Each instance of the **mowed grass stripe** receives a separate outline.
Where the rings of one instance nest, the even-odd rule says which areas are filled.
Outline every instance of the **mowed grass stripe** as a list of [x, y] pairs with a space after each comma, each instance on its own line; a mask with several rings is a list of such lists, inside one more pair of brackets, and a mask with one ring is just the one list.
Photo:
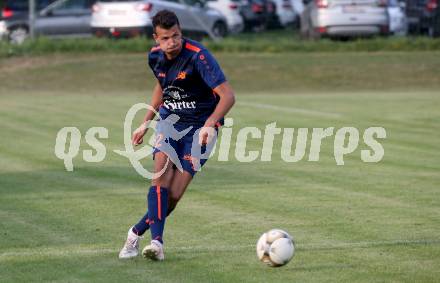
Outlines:
[[[332, 239], [346, 241], [351, 239], [364, 240], [362, 239], [381, 240], [396, 237], [396, 233], [401, 227], [414, 228], [413, 223], [436, 224], [435, 215], [427, 217], [423, 214], [418, 213], [418, 208], [403, 207], [388, 201], [382, 202], [370, 202], [375, 198], [341, 196], [332, 192], [325, 194], [325, 187], [317, 191], [307, 192], [307, 198], [300, 201], [286, 200], [286, 195], [296, 195], [302, 193], [294, 189], [284, 196], [273, 197], [269, 203], [262, 202], [260, 197], [255, 197], [245, 194], [246, 198], [235, 198], [233, 193], [225, 194], [208, 194], [203, 200], [212, 212], [217, 206], [219, 211], [223, 211], [227, 220], [240, 223], [237, 227], [237, 231], [230, 231], [233, 227], [227, 230], [228, 236], [243, 232], [241, 227], [254, 227], [252, 223], [257, 223], [255, 229], [259, 225], [267, 228], [283, 226], [288, 230], [295, 230], [296, 225], [305, 221], [321, 234], [328, 234], [330, 229]], [[237, 211], [243, 212], [236, 216], [228, 217], [228, 212], [223, 209], [228, 205], [234, 207], [228, 211]], [[295, 235], [303, 242], [307, 242], [308, 235], [299, 230]], [[263, 191], [254, 191], [257, 196], [265, 195]], [[258, 217], [258, 221], [245, 220], [249, 217]], [[402, 222], [400, 218], [407, 218], [412, 220]], [[420, 229], [421, 236], [425, 237], [423, 229]], [[427, 234], [434, 232], [430, 227]], [[386, 221], [376, 220], [381, 218], [387, 219]], [[197, 217], [196, 212], [190, 218]], [[253, 203], [260, 203], [257, 208]], [[382, 231], [386, 227], [388, 231]], [[321, 227], [315, 226], [319, 223]]]
[[[87, 256], [98, 256], [106, 254], [116, 255], [120, 250], [110, 247], [98, 247], [94, 245], [88, 247], [83, 245], [66, 245], [53, 248], [34, 249], [32, 252], [27, 249], [18, 249], [0, 254], [0, 262], [13, 261], [19, 260], [24, 261], [29, 260], [29, 257], [35, 258], [36, 257], [41, 258]], [[400, 240], [388, 241], [366, 242], [351, 242], [335, 244], [305, 244], [294, 247], [300, 251], [312, 251], [333, 250], [356, 249], [360, 249], [379, 248], [393, 246], [408, 246], [421, 245], [425, 246], [440, 245], [440, 240], [420, 239], [422, 240], [410, 240], [398, 239]], [[249, 250], [254, 248], [255, 244], [245, 244], [241, 245], [215, 246], [169, 246], [166, 250], [179, 253], [210, 253], [214, 252], [241, 253], [245, 250]]]
[[[324, 93], [333, 91], [350, 90], [362, 91], [369, 90], [381, 91], [436, 90], [440, 85], [440, 79], [435, 75], [440, 65], [439, 52], [416, 52], [394, 53], [380, 52], [376, 53], [328, 53], [316, 54], [302, 53], [280, 54], [237, 54], [221, 53], [216, 55], [225, 72], [237, 91], [251, 93], [292, 92], [296, 93], [317, 91]], [[6, 93], [18, 90], [25, 92], [30, 91], [55, 90], [77, 92], [93, 95], [97, 92], [104, 93], [114, 93], [119, 91], [122, 96], [129, 89], [140, 92], [152, 88], [155, 81], [147, 65], [145, 53], [114, 56], [106, 54], [94, 54], [93, 59], [88, 55], [89, 62], [61, 62], [53, 67], [50, 63], [56, 60], [56, 55], [41, 56], [41, 66], [30, 71], [25, 67], [19, 67], [27, 64], [26, 60], [2, 59], [4, 65], [12, 64], [17, 65], [0, 76], [0, 93]], [[236, 64], [243, 61], [253, 62], [244, 64]]]

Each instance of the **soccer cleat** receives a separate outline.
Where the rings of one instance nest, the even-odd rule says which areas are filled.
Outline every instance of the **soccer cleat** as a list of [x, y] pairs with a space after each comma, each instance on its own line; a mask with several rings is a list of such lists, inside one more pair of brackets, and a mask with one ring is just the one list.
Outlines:
[[127, 239], [124, 245], [119, 254], [119, 259], [129, 259], [138, 256], [139, 252], [139, 240], [141, 237], [135, 234], [132, 230], [132, 228], [130, 228], [128, 232]]
[[156, 240], [152, 240], [150, 245], [146, 246], [143, 250], [142, 253], [143, 257], [151, 259], [157, 261], [163, 261], [164, 259], [163, 244]]

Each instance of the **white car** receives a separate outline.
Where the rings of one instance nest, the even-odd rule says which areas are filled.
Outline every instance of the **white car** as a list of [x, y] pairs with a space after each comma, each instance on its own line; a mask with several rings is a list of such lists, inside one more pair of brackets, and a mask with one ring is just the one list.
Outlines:
[[405, 2], [400, 2], [396, 0], [390, 0], [388, 1], [388, 5], [389, 25], [390, 33], [395, 35], [404, 36], [407, 34], [408, 30], [408, 26], [407, 17], [405, 11]]
[[293, 9], [292, 4], [290, 0], [272, 0], [272, 1], [275, 5], [276, 13], [279, 23], [282, 27], [286, 27], [287, 25], [291, 24], [295, 21], [296, 15]]
[[177, 14], [183, 33], [197, 35], [211, 33], [218, 37], [223, 37], [227, 35], [228, 29], [225, 17], [219, 11], [206, 7], [202, 2], [194, 1], [193, 5], [182, 4], [179, 0], [170, 1], [160, 0], [145, 0], [141, 1], [125, 0], [100, 0], [92, 7], [92, 17], [91, 22], [92, 32], [98, 37], [103, 36], [126, 37], [141, 35], [148, 35], [152, 33], [152, 17], [159, 11], [165, 9], [172, 11]]
[[389, 35], [389, 22], [387, 8], [387, 0], [309, 0], [301, 16], [301, 36], [316, 39], [324, 36], [329, 37], [347, 37], [360, 36]]
[[302, 0], [290, 0], [291, 4], [294, 11], [298, 17], [301, 15], [304, 10], [304, 4]]
[[303, 1], [304, 0], [290, 0], [292, 7], [293, 10], [295, 14], [295, 27], [297, 27], [297, 29], [300, 25], [300, 18], [305, 8]]
[[244, 28], [244, 22], [242, 17], [239, 12], [240, 4], [241, 0], [209, 0], [206, 2], [206, 6], [217, 10], [225, 16], [227, 23], [229, 32], [233, 33], [237, 33], [241, 32]]

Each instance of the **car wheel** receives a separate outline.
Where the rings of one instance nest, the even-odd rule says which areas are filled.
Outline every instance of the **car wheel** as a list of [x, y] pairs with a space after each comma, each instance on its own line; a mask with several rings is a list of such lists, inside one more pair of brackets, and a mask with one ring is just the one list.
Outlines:
[[20, 45], [21, 44], [29, 37], [29, 33], [27, 28], [22, 26], [18, 26], [20, 27], [14, 27], [10, 30], [9, 35], [9, 40], [12, 44], [16, 44]]
[[212, 32], [216, 37], [223, 38], [227, 35], [228, 30], [226, 24], [223, 22], [219, 21], [215, 23], [212, 29]]

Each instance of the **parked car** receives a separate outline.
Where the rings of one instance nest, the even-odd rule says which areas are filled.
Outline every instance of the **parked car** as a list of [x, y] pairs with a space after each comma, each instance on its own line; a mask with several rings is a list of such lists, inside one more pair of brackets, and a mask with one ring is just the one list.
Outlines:
[[293, 9], [292, 4], [290, 0], [273, 0], [271, 1], [275, 4], [275, 8], [277, 24], [282, 27], [285, 27], [294, 23], [296, 15]]
[[433, 37], [440, 37], [440, 7], [438, 6], [437, 6], [433, 14], [433, 16], [432, 25], [430, 29], [428, 29], [428, 34]]
[[302, 0], [291, 0], [291, 4], [293, 9], [297, 16], [300, 16], [304, 10], [304, 4]]
[[271, 22], [276, 22], [277, 18], [276, 17], [275, 4], [266, 0], [242, 0], [240, 7], [240, 13], [243, 18], [246, 31], [257, 31], [265, 29]]
[[390, 34], [404, 36], [406, 35], [408, 30], [408, 26], [406, 14], [405, 9], [405, 4], [404, 2], [400, 2], [397, 0], [388, 0], [388, 6], [387, 10], [389, 18], [389, 26]]
[[[36, 0], [36, 14], [34, 30], [35, 35], [42, 35], [51, 37], [70, 36], [78, 37], [91, 35], [90, 21], [91, 15], [91, 7], [95, 1], [93, 0]], [[29, 27], [28, 0], [7, 0], [2, 10], [2, 16], [0, 20], [0, 37], [8, 39], [11, 43], [21, 44], [29, 35]]]
[[239, 12], [240, 4], [240, 0], [208, 0], [206, 4], [208, 8], [209, 7], [217, 10], [225, 16], [227, 23], [228, 27], [228, 31], [232, 33], [237, 33], [241, 32], [244, 28], [244, 22], [242, 17]]
[[125, 0], [99, 0], [93, 7], [91, 24], [93, 33], [97, 36], [127, 37], [141, 35], [148, 35], [152, 33], [152, 17], [160, 10], [167, 9], [175, 12], [179, 19], [182, 30], [185, 34], [201, 35], [207, 33], [206, 28], [218, 37], [223, 37], [227, 35], [228, 31], [227, 20], [220, 12], [214, 9], [207, 7], [204, 2], [196, 0], [186, 0], [184, 5], [178, 0], [145, 0], [141, 1]]
[[389, 24], [387, 10], [387, 0], [312, 0], [307, 2], [306, 6], [301, 16], [301, 33], [304, 37], [313, 38], [319, 38], [323, 36], [336, 37], [368, 36], [381, 34], [385, 35], [389, 33]]
[[406, 12], [408, 19], [408, 25], [409, 33], [416, 34], [426, 34], [430, 36], [440, 36], [440, 9], [439, 0], [407, 0], [406, 5]]
[[304, 0], [290, 0], [292, 7], [293, 10], [295, 14], [294, 27], [297, 29], [299, 29], [300, 25], [300, 18], [305, 8], [303, 1]]
[[275, 2], [277, 0], [263, 0], [264, 5], [265, 9], [265, 21], [266, 25], [264, 25], [268, 28], [278, 28], [280, 25], [280, 20], [278, 16], [277, 6]]

